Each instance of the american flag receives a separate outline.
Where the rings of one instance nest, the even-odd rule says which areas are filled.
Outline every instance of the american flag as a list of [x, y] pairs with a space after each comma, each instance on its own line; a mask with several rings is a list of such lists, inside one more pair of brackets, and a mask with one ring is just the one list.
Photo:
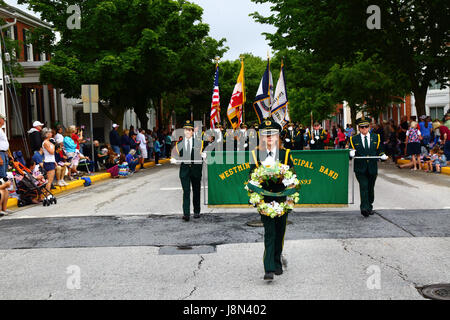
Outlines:
[[210, 128], [212, 129], [216, 129], [215, 126], [215, 122], [220, 123], [220, 105], [219, 84], [219, 68], [217, 65], [216, 69], [214, 85], [211, 108], [210, 121]]

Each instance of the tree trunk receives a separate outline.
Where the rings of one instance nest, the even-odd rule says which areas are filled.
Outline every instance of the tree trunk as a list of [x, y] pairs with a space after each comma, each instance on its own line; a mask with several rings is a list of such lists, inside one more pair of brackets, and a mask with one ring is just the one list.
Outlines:
[[355, 130], [356, 132], [356, 117], [357, 113], [356, 110], [356, 106], [353, 105], [353, 106], [349, 104], [350, 111], [351, 115], [351, 122], [352, 126]]
[[149, 119], [145, 111], [135, 110], [136, 113], [139, 120], [141, 124], [141, 128], [145, 129], [146, 131], [148, 128], [148, 121]]
[[111, 120], [115, 123], [119, 125], [119, 129], [118, 130], [120, 134], [122, 133], [124, 129], [123, 126], [124, 114], [126, 110], [124, 107], [118, 106], [114, 106], [112, 103], [108, 108], [103, 105], [103, 104], [99, 102], [99, 107], [102, 112]]
[[423, 87], [418, 87], [413, 91], [417, 116], [417, 120], [422, 115], [426, 115], [426, 109], [425, 105], [428, 86], [421, 86]]

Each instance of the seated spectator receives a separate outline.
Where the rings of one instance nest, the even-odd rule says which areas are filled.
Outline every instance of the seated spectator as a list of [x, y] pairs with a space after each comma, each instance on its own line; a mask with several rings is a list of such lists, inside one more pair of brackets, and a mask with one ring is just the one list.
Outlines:
[[447, 165], [447, 159], [442, 149], [439, 149], [437, 152], [438, 157], [434, 160], [433, 165], [433, 171], [434, 169], [436, 173], [440, 173], [442, 167], [446, 167]]
[[36, 180], [35, 184], [38, 186], [39, 186], [46, 183], [46, 180], [43, 174], [41, 173], [40, 168], [33, 159], [29, 159], [27, 162], [27, 168], [31, 170], [32, 175]]
[[65, 175], [66, 177], [66, 173], [70, 172], [69, 167], [70, 169], [71, 164], [67, 159], [67, 157], [65, 156], [63, 151], [61, 145], [57, 145], [56, 148], [55, 152], [56, 168], [56, 175], [57, 185], [62, 186], [66, 186], [68, 185], [64, 180]]
[[32, 158], [36, 164], [37, 164], [41, 167], [42, 171], [43, 172], [45, 173], [43, 169], [43, 163], [44, 155], [43, 157], [44, 152], [42, 146], [40, 149], [35, 151], [32, 157]]
[[124, 177], [126, 178], [129, 174], [129, 167], [124, 154], [121, 154], [120, 157], [118, 166], [119, 172], [119, 177]]
[[118, 156], [112, 148], [111, 146], [108, 146], [108, 154], [107, 152], [108, 157], [105, 163], [105, 167], [107, 168], [107, 172], [110, 173], [113, 178], [119, 177], [118, 176], [119, 172], [118, 165]]
[[8, 190], [11, 186], [11, 180], [10, 182], [9, 180], [1, 185], [0, 186], [0, 195], [1, 207], [0, 216], [4, 216], [4, 215], [9, 213], [7, 210], [7, 206], [9, 195], [9, 190]]
[[136, 171], [136, 167], [139, 162], [139, 160], [136, 156], [135, 158], [136, 150], [132, 149], [131, 149], [129, 153], [126, 157], [125, 161], [127, 162], [130, 172], [134, 173], [135, 172], [139, 170], [137, 169]]

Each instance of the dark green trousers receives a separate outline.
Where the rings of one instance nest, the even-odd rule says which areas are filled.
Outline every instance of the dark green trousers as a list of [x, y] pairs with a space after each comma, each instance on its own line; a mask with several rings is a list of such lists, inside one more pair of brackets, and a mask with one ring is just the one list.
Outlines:
[[286, 213], [281, 217], [271, 218], [267, 216], [261, 215], [261, 220], [264, 226], [264, 243], [265, 247], [264, 258], [264, 266], [265, 272], [274, 272], [275, 270], [282, 269], [282, 265], [281, 256], [283, 248], [287, 219], [288, 214]]
[[360, 210], [370, 211], [373, 209], [374, 195], [374, 190], [375, 182], [377, 178], [377, 175], [373, 175], [366, 171], [365, 173], [361, 173], [355, 172], [356, 177], [359, 183], [360, 189], [360, 197], [361, 199]]
[[[193, 200], [194, 214], [198, 213], [199, 215], [201, 206], [200, 207], [201, 184], [201, 170], [200, 173], [200, 177], [196, 171], [194, 175], [193, 172], [188, 172], [180, 175], [180, 179], [183, 191], [183, 214], [186, 216], [190, 216], [190, 193], [192, 185]], [[186, 171], [187, 169], [182, 168]]]

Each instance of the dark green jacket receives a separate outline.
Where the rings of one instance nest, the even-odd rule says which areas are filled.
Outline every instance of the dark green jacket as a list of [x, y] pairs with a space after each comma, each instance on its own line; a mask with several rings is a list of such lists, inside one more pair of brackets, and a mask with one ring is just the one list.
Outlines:
[[[191, 155], [191, 159], [184, 158], [184, 151], [185, 143], [184, 138], [181, 141], [177, 142], [175, 146], [177, 153], [178, 157], [176, 157], [177, 160], [182, 162], [180, 169], [180, 177], [192, 176], [195, 177], [201, 177], [202, 173], [202, 164], [197, 162], [202, 160], [201, 154], [204, 148], [203, 141], [199, 139], [192, 139], [193, 143], [193, 151]], [[193, 163], [188, 160], [194, 160], [198, 163]]]
[[[380, 156], [384, 154], [383, 149], [383, 143], [381, 140], [379, 135], [374, 133], [370, 133], [370, 148], [368, 149], [364, 148], [361, 134], [356, 135], [351, 137], [350, 140], [351, 147], [356, 150], [355, 157], [374, 156]], [[364, 173], [368, 170], [369, 174], [376, 175], [378, 171], [378, 159], [354, 159], [354, 172], [360, 173]]]
[[[250, 157], [251, 161], [250, 170], [250, 177], [253, 172], [255, 168], [261, 164], [265, 160], [267, 156], [267, 152], [262, 152], [260, 159], [259, 147], [252, 151], [251, 152]], [[290, 149], [280, 148], [278, 151], [276, 156], [278, 161], [280, 161], [280, 163], [289, 165], [290, 168], [294, 168], [292, 156], [290, 153], [291, 151]], [[268, 191], [275, 192], [279, 192], [284, 189], [284, 185], [277, 185], [272, 189]], [[284, 199], [279, 199], [272, 197], [267, 197], [266, 195], [265, 200], [266, 202], [270, 202], [274, 200], [279, 201], [284, 201]]]

